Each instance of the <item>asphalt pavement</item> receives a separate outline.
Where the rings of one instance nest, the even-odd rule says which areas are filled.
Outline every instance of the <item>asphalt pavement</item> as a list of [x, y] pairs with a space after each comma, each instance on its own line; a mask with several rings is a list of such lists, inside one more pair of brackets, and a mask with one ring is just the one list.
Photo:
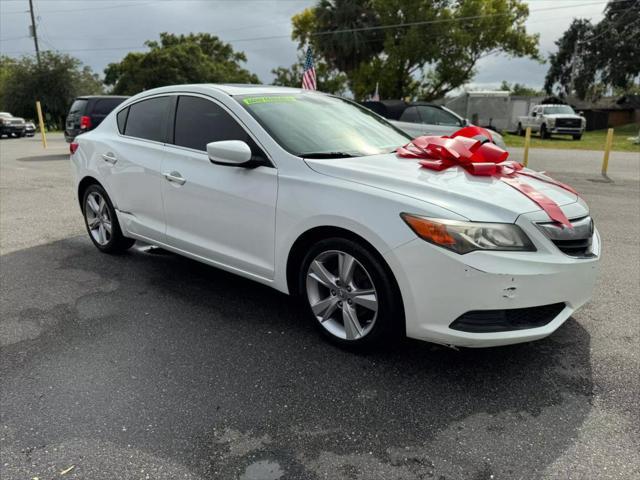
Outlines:
[[[390, 350], [362, 355], [345, 352], [321, 340], [293, 300], [264, 286], [145, 245], [118, 256], [100, 255], [86, 236], [71, 185], [66, 143], [54, 135], [46, 152], [36, 139], [0, 139], [0, 479], [354, 479], [361, 480], [474, 479], [640, 479], [640, 358], [640, 258], [640, 155], [613, 153], [610, 171], [611, 183], [603, 183], [599, 174], [601, 152], [533, 150], [529, 165], [576, 187], [587, 201], [604, 241], [602, 270], [594, 298], [551, 337], [532, 343], [492, 349], [457, 351], [426, 343], [407, 341]], [[523, 152], [514, 149], [511, 158], [520, 159]]]

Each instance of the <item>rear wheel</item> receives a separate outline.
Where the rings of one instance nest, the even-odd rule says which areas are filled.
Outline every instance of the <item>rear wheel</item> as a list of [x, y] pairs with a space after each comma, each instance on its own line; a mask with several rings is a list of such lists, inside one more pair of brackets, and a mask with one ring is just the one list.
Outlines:
[[114, 208], [105, 190], [99, 184], [92, 184], [85, 191], [83, 197], [83, 211], [86, 227], [90, 237], [95, 246], [101, 251], [105, 253], [118, 253], [126, 250], [134, 244], [135, 240], [124, 237], [120, 228]]
[[318, 242], [309, 250], [302, 263], [299, 280], [299, 285], [309, 309], [310, 315], [316, 325], [325, 336], [335, 343], [350, 348], [364, 348], [380, 345], [397, 337], [403, 318], [399, 295], [394, 282], [384, 265], [367, 249], [358, 243], [344, 238], [332, 238]]
[[517, 125], [517, 129], [516, 134], [519, 136], [523, 136], [525, 135], [525, 131], [523, 129], [521, 124], [520, 123]]
[[576, 134], [572, 135], [573, 140], [581, 140], [582, 136], [582, 134]]

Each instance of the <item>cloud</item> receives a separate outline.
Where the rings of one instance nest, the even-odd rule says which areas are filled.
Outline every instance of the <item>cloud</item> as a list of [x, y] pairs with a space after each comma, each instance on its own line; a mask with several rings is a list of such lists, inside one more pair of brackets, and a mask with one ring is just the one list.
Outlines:
[[[56, 49], [69, 52], [101, 74], [108, 63], [119, 61], [129, 51], [144, 50], [144, 41], [157, 39], [160, 32], [166, 31], [176, 33], [207, 32], [218, 36], [246, 54], [248, 59], [247, 68], [256, 73], [263, 82], [271, 82], [271, 69], [280, 66], [288, 66], [296, 61], [296, 44], [290, 39], [292, 15], [316, 3], [312, 0], [96, 0], [87, 1], [67, 0], [34, 0], [38, 18], [38, 30], [42, 49]], [[532, 12], [527, 23], [529, 33], [539, 33], [541, 50], [545, 55], [554, 49], [554, 42], [566, 29], [574, 17], [591, 18], [597, 21], [602, 17], [603, 1], [585, 0], [540, 0], [527, 2]], [[503, 80], [541, 87], [547, 67], [529, 59], [512, 59], [502, 55], [494, 55], [479, 61], [473, 83], [477, 85], [496, 86]], [[3, 0], [0, 4], [0, 52], [14, 56], [33, 52], [33, 40], [27, 36], [30, 21], [25, 1]], [[570, 6], [573, 8], [558, 10], [543, 10], [560, 6]]]

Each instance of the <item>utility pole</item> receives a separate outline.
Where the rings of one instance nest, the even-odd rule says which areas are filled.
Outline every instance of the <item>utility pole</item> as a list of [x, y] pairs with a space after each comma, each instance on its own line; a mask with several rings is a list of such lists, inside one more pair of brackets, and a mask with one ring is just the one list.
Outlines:
[[31, 33], [34, 39], [35, 48], [38, 65], [40, 67], [40, 54], [38, 42], [36, 25], [33, 6], [33, 0], [29, 0], [30, 11], [31, 21], [31, 29], [32, 29]]

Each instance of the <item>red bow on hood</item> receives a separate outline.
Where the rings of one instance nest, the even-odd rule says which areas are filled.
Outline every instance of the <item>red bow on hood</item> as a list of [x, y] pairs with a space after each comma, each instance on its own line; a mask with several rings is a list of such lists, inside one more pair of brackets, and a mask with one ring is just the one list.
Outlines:
[[568, 228], [573, 228], [572, 224], [553, 200], [526, 183], [522, 183], [517, 179], [517, 175], [524, 175], [562, 188], [572, 193], [578, 194], [573, 188], [548, 177], [539, 175], [529, 170], [523, 171], [523, 167], [520, 163], [513, 161], [507, 161], [509, 153], [493, 143], [491, 133], [485, 129], [473, 126], [469, 126], [461, 129], [450, 136], [424, 136], [416, 138], [410, 143], [398, 149], [397, 153], [399, 157], [418, 159], [423, 168], [439, 171], [458, 166], [475, 176], [496, 176], [501, 180], [522, 193], [542, 208], [554, 222]]

